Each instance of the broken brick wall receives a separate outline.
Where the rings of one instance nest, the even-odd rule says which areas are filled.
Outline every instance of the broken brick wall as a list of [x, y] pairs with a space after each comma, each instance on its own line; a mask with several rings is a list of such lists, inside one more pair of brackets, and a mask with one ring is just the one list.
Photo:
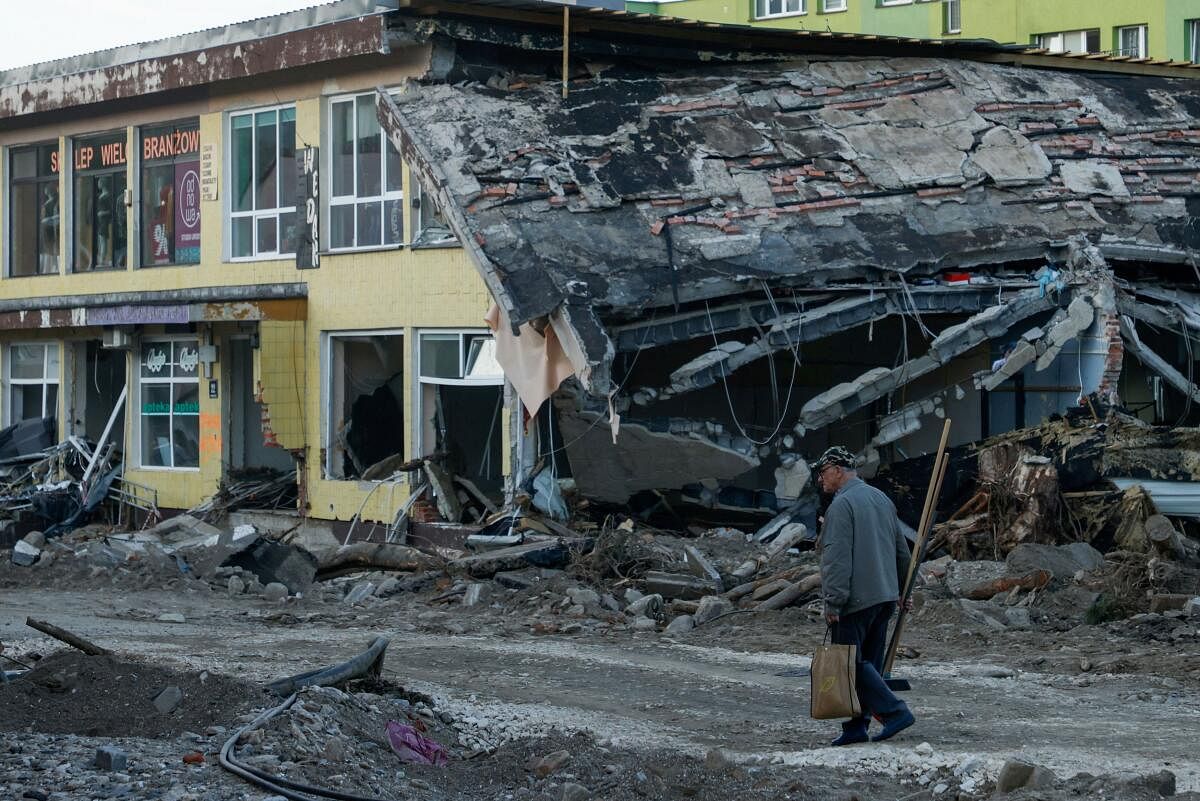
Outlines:
[[306, 340], [306, 321], [263, 321], [260, 325], [260, 347], [255, 351], [254, 368], [255, 392], [263, 406], [263, 431], [265, 443], [290, 450], [303, 449], [307, 443], [305, 434], [303, 402], [308, 393], [305, 346]]

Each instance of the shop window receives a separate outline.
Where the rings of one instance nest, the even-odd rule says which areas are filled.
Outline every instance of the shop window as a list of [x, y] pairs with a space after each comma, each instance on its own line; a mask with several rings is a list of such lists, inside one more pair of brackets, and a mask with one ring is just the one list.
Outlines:
[[5, 377], [8, 387], [7, 419], [6, 425], [33, 418], [57, 417], [60, 351], [58, 343], [37, 343], [33, 344], [13, 344], [6, 349], [5, 368]]
[[330, 371], [326, 475], [332, 478], [386, 479], [404, 459], [404, 355], [402, 333], [389, 332], [361, 332], [331, 335], [328, 339], [328, 360]]
[[199, 157], [200, 143], [198, 120], [145, 128], [140, 131], [141, 177], [141, 265], [148, 266], [198, 264], [200, 260], [200, 208]]
[[294, 105], [231, 115], [229, 119], [230, 135], [231, 193], [230, 253], [233, 259], [276, 257], [294, 254], [296, 245], [296, 182], [295, 149], [296, 111]]
[[421, 331], [418, 336], [419, 406], [418, 449], [424, 455], [439, 454], [444, 467], [451, 474], [468, 479], [486, 492], [497, 492], [503, 484], [501, 411], [503, 403], [503, 372], [495, 357], [495, 339], [486, 331]]
[[125, 268], [127, 261], [127, 219], [124, 198], [127, 186], [127, 141], [125, 131], [74, 140], [72, 149], [73, 201], [73, 270], [82, 271]]
[[330, 160], [329, 241], [331, 249], [345, 249], [395, 246], [404, 243], [404, 218], [401, 159], [399, 153], [382, 131], [376, 115], [375, 92], [343, 98], [335, 98], [330, 104]]
[[10, 272], [11, 276], [27, 276], [58, 273], [60, 211], [59, 202], [59, 155], [57, 143], [29, 146], [10, 150], [10, 233], [11, 237]]
[[144, 341], [141, 345], [139, 365], [139, 422], [141, 463], [142, 467], [175, 468], [195, 468], [199, 466], [199, 359], [198, 342], [194, 339]]

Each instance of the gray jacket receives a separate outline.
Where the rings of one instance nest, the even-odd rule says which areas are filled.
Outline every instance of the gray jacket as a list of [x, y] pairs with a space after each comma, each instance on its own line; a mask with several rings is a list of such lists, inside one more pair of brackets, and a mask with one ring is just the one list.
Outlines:
[[906, 578], [911, 557], [908, 544], [901, 530], [894, 505], [886, 495], [857, 478], [847, 482], [836, 494], [826, 513], [822, 531], [821, 574], [826, 613], [842, 616], [882, 603], [899, 600], [901, 586]]

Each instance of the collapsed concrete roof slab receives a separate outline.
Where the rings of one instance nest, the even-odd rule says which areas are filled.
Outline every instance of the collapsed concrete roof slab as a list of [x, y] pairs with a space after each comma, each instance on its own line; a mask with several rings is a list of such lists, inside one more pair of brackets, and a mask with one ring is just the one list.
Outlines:
[[390, 119], [394, 138], [425, 163], [416, 170], [456, 210], [450, 218], [514, 323], [536, 319], [564, 305], [590, 310], [593, 326], [579, 338], [588, 357], [602, 363], [613, 351], [606, 327], [657, 309], [744, 292], [757, 283], [804, 288], [1035, 258], [1068, 237], [1082, 236], [1111, 248], [1185, 250], [1196, 245], [1188, 217], [1200, 194], [1200, 85], [1184, 79], [1053, 72], [939, 58], [894, 59], [815, 55], [768, 62], [587, 64], [591, 77], [572, 81], [565, 100], [557, 82], [531, 79], [500, 84], [427, 82], [408, 86]]

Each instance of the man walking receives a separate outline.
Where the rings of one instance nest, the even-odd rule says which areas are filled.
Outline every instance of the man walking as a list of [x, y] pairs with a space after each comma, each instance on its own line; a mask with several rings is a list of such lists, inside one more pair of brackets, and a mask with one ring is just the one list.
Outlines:
[[857, 645], [856, 685], [864, 716], [844, 723], [842, 735], [832, 742], [835, 747], [868, 741], [868, 728], [872, 715], [881, 721], [884, 728], [871, 740], [885, 741], [916, 722], [907, 705], [890, 690], [881, 675], [885, 653], [889, 621], [899, 599], [901, 583], [906, 579], [911, 556], [892, 502], [884, 494], [858, 478], [853, 454], [841, 446], [828, 449], [812, 467], [820, 490], [834, 497], [826, 512], [821, 534], [821, 575], [826, 617], [835, 644]]

